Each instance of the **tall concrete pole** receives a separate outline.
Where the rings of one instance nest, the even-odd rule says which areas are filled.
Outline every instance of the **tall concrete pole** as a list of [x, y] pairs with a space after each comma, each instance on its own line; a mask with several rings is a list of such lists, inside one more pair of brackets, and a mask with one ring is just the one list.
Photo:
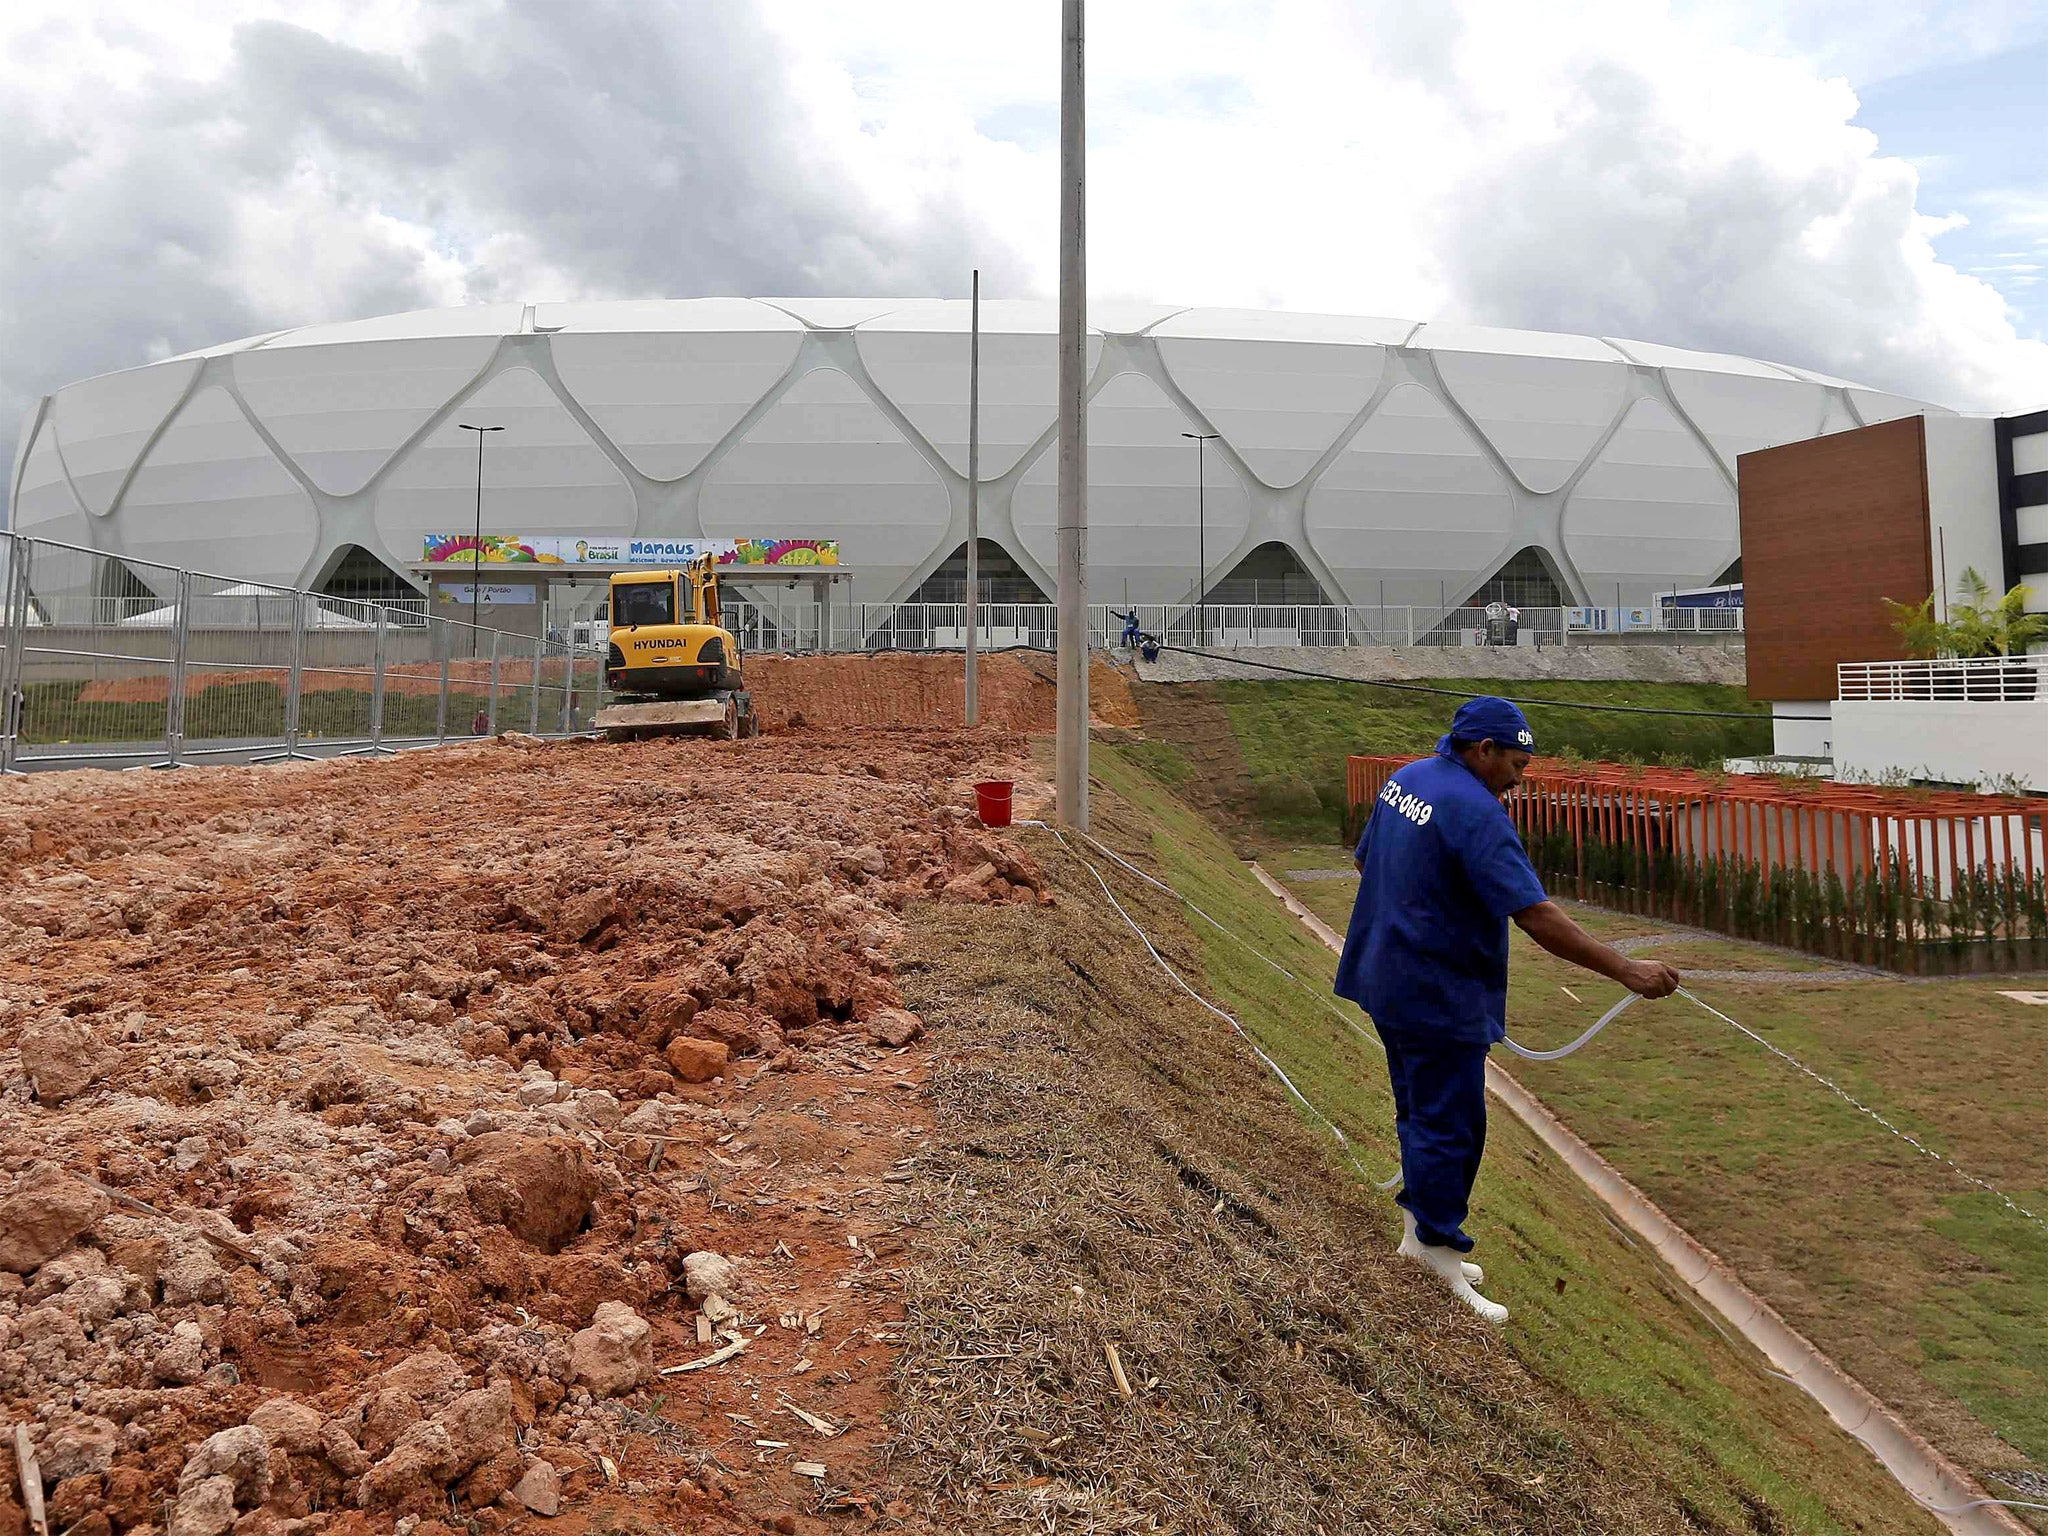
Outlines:
[[1088, 830], [1088, 641], [1086, 621], [1086, 355], [1084, 33], [1084, 0], [1063, 0], [1061, 91], [1059, 318], [1057, 393], [1058, 423], [1056, 792], [1058, 822], [1081, 831]]
[[971, 296], [966, 571], [965, 723], [970, 729], [979, 725], [978, 661], [978, 439], [979, 311], [979, 272], [973, 271]]

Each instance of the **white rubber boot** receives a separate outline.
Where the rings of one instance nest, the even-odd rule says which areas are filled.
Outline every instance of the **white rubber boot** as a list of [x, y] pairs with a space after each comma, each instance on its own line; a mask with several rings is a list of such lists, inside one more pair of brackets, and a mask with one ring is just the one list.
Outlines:
[[1488, 1322], [1499, 1324], [1505, 1322], [1509, 1314], [1506, 1307], [1485, 1298], [1474, 1290], [1462, 1271], [1463, 1267], [1455, 1250], [1421, 1244], [1418, 1255], [1422, 1262], [1446, 1282], [1452, 1293]]
[[[1397, 1250], [1398, 1255], [1424, 1260], [1424, 1247], [1419, 1241], [1415, 1216], [1405, 1207], [1398, 1207], [1403, 1223], [1403, 1236]], [[1483, 1285], [1486, 1279], [1481, 1265], [1460, 1259], [1460, 1267], [1463, 1278], [1473, 1286]]]

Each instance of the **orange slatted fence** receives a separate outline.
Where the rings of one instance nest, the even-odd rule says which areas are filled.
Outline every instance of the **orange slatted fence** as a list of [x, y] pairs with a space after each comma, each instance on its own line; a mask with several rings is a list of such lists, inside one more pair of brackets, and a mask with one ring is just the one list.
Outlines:
[[[2048, 802], [1943, 790], [1888, 789], [1765, 775], [1712, 774], [1677, 768], [1539, 761], [1505, 802], [1548, 886], [1559, 894], [1847, 959], [1913, 971], [2006, 970], [2048, 966]], [[1360, 828], [1386, 782], [1413, 757], [1353, 756], [1346, 769], [1351, 827]]]

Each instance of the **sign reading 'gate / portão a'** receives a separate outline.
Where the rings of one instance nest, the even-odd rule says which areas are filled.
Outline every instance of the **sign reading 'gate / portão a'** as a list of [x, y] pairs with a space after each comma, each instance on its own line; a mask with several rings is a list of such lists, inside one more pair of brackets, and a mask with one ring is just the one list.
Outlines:
[[839, 546], [836, 540], [790, 539], [623, 539], [584, 535], [530, 536], [491, 534], [446, 533], [425, 535], [423, 561], [430, 564], [681, 565], [710, 554], [720, 565], [792, 567], [840, 565]]

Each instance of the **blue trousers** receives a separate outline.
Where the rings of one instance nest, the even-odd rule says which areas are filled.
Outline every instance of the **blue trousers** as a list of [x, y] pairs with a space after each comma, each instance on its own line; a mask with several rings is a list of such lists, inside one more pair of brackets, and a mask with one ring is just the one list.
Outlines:
[[1482, 1045], [1426, 1040], [1378, 1030], [1386, 1049], [1401, 1156], [1403, 1188], [1396, 1201], [1414, 1215], [1421, 1243], [1470, 1253], [1475, 1243], [1462, 1229], [1484, 1150], [1486, 1123], [1484, 1072], [1487, 1048]]

